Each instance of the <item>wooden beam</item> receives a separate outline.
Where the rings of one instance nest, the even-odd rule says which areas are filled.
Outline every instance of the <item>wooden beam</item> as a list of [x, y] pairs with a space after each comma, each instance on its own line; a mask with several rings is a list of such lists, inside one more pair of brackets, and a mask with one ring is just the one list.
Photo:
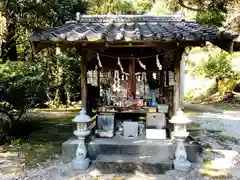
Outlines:
[[180, 108], [181, 108], [180, 101], [180, 62], [182, 58], [182, 55], [184, 51], [184, 48], [179, 48], [173, 52], [174, 73], [174, 80], [173, 97], [173, 115], [176, 115], [177, 110]]
[[226, 51], [230, 53], [232, 53], [234, 48], [234, 41], [231, 39], [226, 39], [228, 40], [222, 39], [218, 39], [212, 42], [212, 43], [217, 46]]
[[115, 41], [111, 42], [103, 41], [90, 41], [84, 40], [71, 42], [64, 40], [66, 41], [31, 41], [35, 43], [34, 44], [35, 53], [37, 53], [41, 51], [41, 50], [57, 44], [62, 48], [74, 48], [74, 47], [83, 49], [87, 50], [91, 49], [92, 50], [98, 51], [104, 48], [120, 48], [124, 47], [131, 48], [149, 47], [154, 48], [162, 48], [176, 46], [179, 42], [179, 47], [201, 46], [202, 46], [206, 45], [204, 40], [200, 41], [182, 41], [178, 42], [174, 41], [167, 41], [151, 40], [153, 41], [143, 40], [130, 42], [122, 41]]

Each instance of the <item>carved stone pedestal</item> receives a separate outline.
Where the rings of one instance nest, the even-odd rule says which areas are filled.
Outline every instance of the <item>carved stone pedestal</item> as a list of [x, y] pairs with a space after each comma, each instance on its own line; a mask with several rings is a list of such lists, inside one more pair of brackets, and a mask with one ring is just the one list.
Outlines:
[[189, 134], [190, 133], [186, 131], [186, 124], [190, 123], [191, 121], [188, 117], [184, 116], [183, 112], [179, 109], [176, 115], [169, 121], [174, 124], [174, 132], [172, 133], [174, 138], [177, 143], [177, 147], [175, 152], [174, 167], [176, 170], [183, 171], [187, 172], [191, 170], [192, 166], [190, 162], [187, 159], [187, 155], [186, 150], [184, 145], [184, 141]]
[[178, 140], [177, 148], [175, 154], [175, 158], [173, 162], [174, 163], [174, 167], [176, 170], [183, 171], [187, 172], [191, 170], [192, 166], [190, 162], [187, 159], [187, 155], [186, 150], [184, 144], [184, 139], [178, 139], [177, 142]]
[[87, 114], [86, 116], [86, 112], [84, 108], [83, 107], [79, 115], [76, 116], [73, 120], [73, 122], [77, 122], [77, 130], [74, 131], [74, 136], [75, 134], [78, 138], [79, 142], [76, 152], [76, 157], [73, 159], [72, 164], [73, 169], [78, 170], [86, 170], [89, 166], [91, 161], [88, 157], [87, 159], [87, 149], [85, 143], [85, 139], [90, 133], [90, 129], [89, 131], [86, 123], [91, 121], [91, 119]]
[[84, 138], [79, 144], [77, 148], [76, 155], [77, 156], [73, 159], [72, 164], [72, 166], [74, 170], [85, 170], [89, 167], [91, 160], [85, 156], [87, 156], [87, 151], [84, 140], [86, 139]]

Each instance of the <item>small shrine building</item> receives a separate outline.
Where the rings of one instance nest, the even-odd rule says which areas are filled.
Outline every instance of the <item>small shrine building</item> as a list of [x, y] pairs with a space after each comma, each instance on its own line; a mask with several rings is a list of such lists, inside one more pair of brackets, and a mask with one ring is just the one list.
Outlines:
[[[194, 21], [186, 20], [182, 15], [164, 15], [160, 16], [148, 15], [81, 15], [77, 14], [76, 20], [67, 22], [67, 23], [58, 27], [41, 30], [32, 34], [29, 38], [33, 46], [36, 53], [45, 48], [54, 46], [62, 49], [67, 48], [76, 48], [80, 54], [81, 82], [81, 92], [82, 106], [89, 111], [95, 109], [98, 114], [109, 117], [109, 114], [118, 114], [118, 118], [125, 114], [123, 118], [128, 118], [130, 114], [136, 114], [140, 117], [145, 113], [147, 126], [154, 126], [159, 127], [159, 134], [163, 129], [168, 132], [168, 138], [173, 129], [168, 122], [171, 117], [176, 114], [179, 108], [183, 108], [183, 104], [181, 96], [181, 89], [183, 82], [180, 77], [184, 74], [182, 66], [184, 54], [186, 47], [204, 46], [208, 42], [213, 44], [226, 51], [230, 52], [239, 49], [239, 44], [235, 47], [234, 42], [239, 36], [213, 28], [200, 25]], [[139, 131], [140, 144], [119, 139], [119, 134], [114, 137], [117, 133], [116, 128], [120, 132], [117, 122], [111, 123], [114, 119], [114, 115], [106, 124], [106, 118], [101, 118], [102, 124], [97, 121], [97, 128], [104, 128], [104, 126], [112, 126], [112, 131], [107, 133], [98, 129], [98, 134], [103, 137], [108, 136], [112, 138], [106, 141], [94, 140], [88, 146], [88, 154], [92, 160], [96, 159], [99, 154], [109, 152], [108, 154], [114, 154], [113, 150], [114, 148], [118, 151], [123, 150], [128, 146], [132, 151], [140, 154], [147, 151], [137, 152], [138, 148], [142, 145], [150, 150], [153, 146], [158, 146], [152, 150], [154, 151], [161, 146], [158, 153], [166, 158], [169, 153], [174, 157], [174, 151], [168, 149], [161, 154], [164, 148], [172, 145], [158, 145], [161, 141], [146, 141], [140, 136], [147, 134]], [[65, 156], [69, 156], [71, 160], [74, 155], [68, 148], [75, 142], [70, 141], [63, 145], [65, 148]], [[158, 115], [155, 108], [155, 114], [151, 114], [151, 102], [153, 105], [153, 98], [159, 111]], [[88, 89], [88, 84], [98, 87], [94, 93]], [[149, 89], [149, 78], [152, 82], [158, 80], [154, 87]], [[136, 105], [136, 99], [145, 101], [146, 104]], [[130, 125], [123, 132], [135, 132]], [[157, 97], [150, 93], [157, 88]], [[160, 136], [165, 139], [163, 134], [151, 135], [154, 136]], [[111, 148], [104, 149], [105, 146], [111, 146]], [[104, 84], [104, 80], [111, 82]], [[135, 124], [141, 129], [140, 124]], [[101, 96], [99, 90], [103, 90]], [[97, 101], [96, 99], [101, 97], [101, 100]], [[89, 100], [95, 98], [96, 101]], [[166, 108], [161, 112], [161, 108]], [[187, 150], [189, 156], [190, 150]]]
[[[118, 71], [119, 78], [132, 79], [132, 84], [130, 87], [133, 97], [136, 90], [135, 84], [137, 76], [141, 73], [150, 72], [160, 72], [161, 82], [165, 81], [160, 86], [161, 91], [166, 93], [167, 89], [173, 87], [172, 97], [168, 97], [171, 108], [171, 114], [175, 114], [176, 110], [181, 106], [180, 97], [180, 63], [186, 47], [200, 46], [204, 46], [206, 42], [210, 42], [224, 50], [231, 51], [234, 49], [234, 41], [238, 36], [216, 29], [202, 26], [194, 21], [189, 21], [180, 15], [166, 15], [160, 16], [138, 15], [78, 15], [76, 21], [70, 21], [60, 27], [46, 29], [38, 32], [34, 32], [29, 38], [33, 45], [36, 52], [40, 51], [44, 48], [55, 45], [61, 48], [69, 48], [74, 47], [78, 49], [81, 56], [81, 64], [82, 74], [81, 78], [82, 86], [81, 90], [82, 104], [87, 109], [88, 96], [87, 93], [87, 74], [88, 70], [94, 70], [97, 65], [97, 70], [102, 68], [105, 71]], [[169, 86], [169, 72], [173, 72], [173, 83]], [[120, 84], [115, 84], [116, 89]]]

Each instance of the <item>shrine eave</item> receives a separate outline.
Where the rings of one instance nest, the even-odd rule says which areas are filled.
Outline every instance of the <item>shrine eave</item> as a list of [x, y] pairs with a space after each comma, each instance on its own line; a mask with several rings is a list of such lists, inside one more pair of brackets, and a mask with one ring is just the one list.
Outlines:
[[240, 51], [240, 34], [239, 36], [234, 42], [233, 50], [236, 51]]
[[33, 42], [34, 45], [41, 46], [41, 49], [50, 44], [71, 44], [76, 45], [80, 43], [102, 44], [121, 45], [129, 45], [141, 43], [146, 44], [175, 43], [179, 43], [185, 46], [191, 46], [194, 44], [198, 45], [203, 44], [206, 42], [211, 42], [216, 45], [225, 50], [228, 50], [229, 46], [238, 35], [233, 34], [213, 28], [203, 26], [193, 21], [187, 21], [178, 16], [159, 16], [137, 15], [121, 15], [117, 16], [111, 15], [112, 16], [104, 15], [84, 15], [80, 16], [79, 20], [70, 22], [58, 27], [35, 31], [28, 39]]

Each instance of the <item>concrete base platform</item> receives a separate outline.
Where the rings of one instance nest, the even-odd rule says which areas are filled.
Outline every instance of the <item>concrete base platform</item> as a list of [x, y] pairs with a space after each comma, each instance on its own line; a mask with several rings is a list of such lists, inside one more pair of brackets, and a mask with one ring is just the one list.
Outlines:
[[[173, 161], [175, 154], [176, 144], [174, 144], [169, 140], [147, 140], [144, 136], [140, 136], [136, 139], [125, 139], [121, 136], [116, 136], [113, 138], [99, 138], [93, 139], [87, 146], [88, 152], [88, 156], [92, 161], [97, 160], [98, 155], [108, 155], [110, 160], [110, 155], [122, 155], [143, 156], [147, 156], [155, 158], [157, 157], [159, 161], [164, 162]], [[79, 142], [76, 138], [72, 138], [62, 144], [62, 161], [66, 163], [71, 162], [75, 155], [77, 146]], [[186, 143], [185, 146], [187, 153], [189, 162], [197, 162], [200, 152], [200, 146], [197, 144], [192, 144]]]
[[172, 161], [168, 161], [164, 162], [157, 158], [156, 157], [154, 158], [150, 156], [144, 156], [124, 155], [98, 155], [97, 159], [93, 161], [94, 164], [96, 168], [100, 171], [105, 174], [114, 173], [120, 173], [118, 172], [125, 173], [130, 173], [132, 174], [138, 171], [145, 174], [162, 174], [166, 171], [172, 169]]

